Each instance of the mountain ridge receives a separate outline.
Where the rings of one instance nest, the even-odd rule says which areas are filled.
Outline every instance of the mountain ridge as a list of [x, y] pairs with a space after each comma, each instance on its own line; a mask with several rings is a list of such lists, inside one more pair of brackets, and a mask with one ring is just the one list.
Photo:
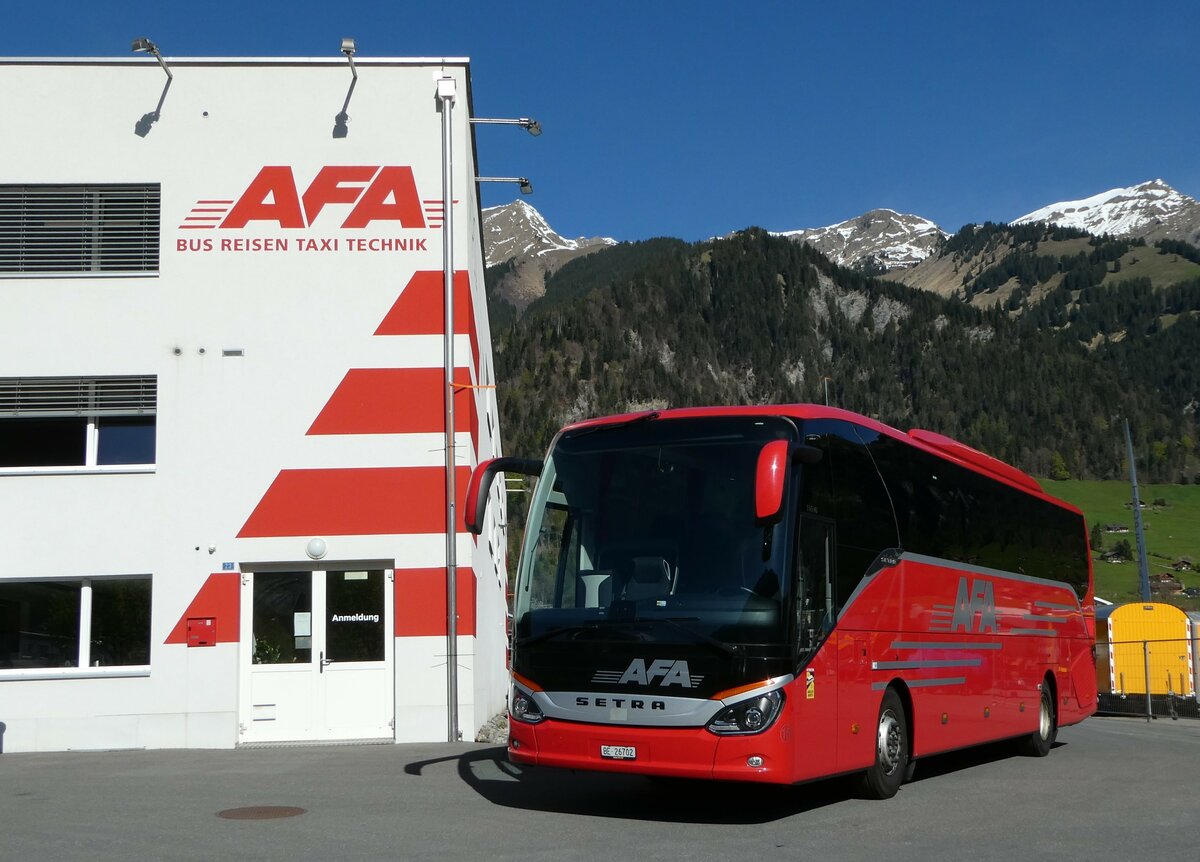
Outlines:
[[1134, 236], [1148, 240], [1177, 239], [1196, 245], [1200, 237], [1200, 202], [1176, 190], [1161, 179], [1154, 179], [1133, 186], [1108, 190], [1079, 200], [1057, 202], [1044, 206], [1014, 220], [1010, 224], [1017, 225], [1040, 221], [1061, 226], [1082, 229], [1094, 235]]
[[519, 312], [545, 293], [545, 278], [570, 260], [617, 243], [610, 237], [581, 237], [569, 240], [556, 232], [536, 208], [519, 199], [511, 203], [482, 210], [482, 228], [485, 250], [485, 264], [489, 269], [507, 265], [507, 269], [498, 277], [492, 290]]
[[[1046, 204], [1008, 223], [1013, 226], [1039, 222], [1084, 230], [1093, 235], [1131, 236], [1152, 243], [1162, 239], [1179, 240], [1200, 247], [1200, 201], [1176, 190], [1160, 178], [1125, 187], [1109, 190], [1080, 199]], [[494, 267], [515, 261], [497, 284], [497, 294], [520, 311], [544, 293], [546, 277], [569, 260], [615, 244], [616, 239], [601, 236], [567, 239], [556, 233], [539, 211], [519, 199], [507, 205], [485, 209], [482, 216], [487, 267]], [[821, 227], [771, 231], [773, 235], [811, 244], [837, 264], [875, 275], [916, 267], [939, 254], [939, 246], [951, 234], [928, 218], [878, 207], [853, 218]]]
[[947, 234], [935, 223], [922, 217], [885, 208], [877, 208], [854, 218], [823, 227], [777, 232], [773, 235], [811, 244], [837, 264], [874, 273], [913, 266], [935, 252], [938, 244]]

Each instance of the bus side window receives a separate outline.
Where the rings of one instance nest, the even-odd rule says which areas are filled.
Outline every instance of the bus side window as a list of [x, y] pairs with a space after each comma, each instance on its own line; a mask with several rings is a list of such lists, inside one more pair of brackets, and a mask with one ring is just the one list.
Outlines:
[[866, 446], [880, 437], [876, 432], [840, 421], [830, 444], [835, 461], [834, 486], [837, 503], [837, 542], [836, 598], [840, 607], [848, 600], [872, 563], [881, 551], [899, 546], [892, 501]]
[[569, 596], [576, 588], [576, 577], [579, 561], [578, 521], [565, 506], [548, 504], [544, 521], [535, 546], [532, 564], [530, 608], [561, 606], [565, 593]]
[[[569, 511], [562, 529], [559, 547], [556, 580], [557, 589], [564, 591], [575, 590], [575, 603], [578, 607], [586, 588], [579, 582], [581, 552], [580, 539], [580, 520], [575, 511]], [[562, 605], [561, 595], [558, 604]]]

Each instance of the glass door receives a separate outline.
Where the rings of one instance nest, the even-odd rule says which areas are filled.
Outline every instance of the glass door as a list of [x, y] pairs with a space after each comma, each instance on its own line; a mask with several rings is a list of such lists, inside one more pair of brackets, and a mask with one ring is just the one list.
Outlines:
[[323, 581], [324, 605], [319, 675], [322, 691], [321, 732], [330, 738], [373, 738], [393, 735], [391, 723], [394, 710], [391, 631], [388, 580], [383, 569], [330, 571], [317, 574]]
[[253, 664], [258, 665], [310, 665], [312, 653], [311, 620], [312, 616], [312, 572], [294, 573], [262, 573], [255, 576], [253, 590]]
[[243, 639], [249, 648], [243, 650], [241, 742], [388, 738], [393, 736], [394, 697], [391, 571], [382, 569], [284, 572], [258, 572], [243, 575]]
[[833, 578], [833, 523], [805, 515], [801, 520], [797, 553], [796, 621], [799, 648], [802, 655], [807, 655], [817, 648], [832, 628], [835, 621]]

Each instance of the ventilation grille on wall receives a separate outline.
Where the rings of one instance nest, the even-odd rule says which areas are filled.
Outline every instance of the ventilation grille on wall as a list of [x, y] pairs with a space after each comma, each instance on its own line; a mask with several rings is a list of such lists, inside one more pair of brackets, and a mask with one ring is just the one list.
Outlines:
[[125, 415], [154, 414], [156, 410], [156, 376], [57, 377], [18, 377], [0, 378], [0, 417], [48, 417], [74, 415]]
[[157, 273], [159, 264], [160, 184], [112, 185], [0, 185], [0, 275], [27, 274], [43, 275], [89, 273], [128, 274]]

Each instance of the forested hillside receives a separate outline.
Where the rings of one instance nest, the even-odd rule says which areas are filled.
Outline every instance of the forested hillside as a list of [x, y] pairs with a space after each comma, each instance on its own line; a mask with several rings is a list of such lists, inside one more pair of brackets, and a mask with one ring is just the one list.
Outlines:
[[965, 226], [959, 233], [942, 241], [936, 251], [915, 267], [888, 272], [886, 278], [962, 300], [982, 309], [1000, 306], [1014, 316], [1037, 310], [1036, 324], [1064, 324], [1061, 313], [1069, 309], [1081, 290], [1143, 277], [1157, 289], [1200, 277], [1200, 256], [1192, 246], [1175, 240], [1161, 240], [1149, 247], [1144, 239], [1133, 237], [1092, 236], [1075, 228], [1048, 226], [1040, 223], [1011, 225], [991, 223]]
[[[650, 407], [802, 401], [828, 401], [905, 429], [918, 426], [951, 435], [1039, 476], [1112, 479], [1124, 474], [1123, 418], [1132, 419], [1141, 470], [1146, 481], [1198, 481], [1195, 408], [1200, 399], [1200, 279], [1165, 291], [1153, 283], [1111, 281], [1113, 264], [1135, 250], [1143, 260], [1159, 253], [1189, 262], [1196, 249], [1096, 245], [1077, 231], [1047, 236], [1042, 227], [1024, 226], [1030, 237], [1014, 237], [985, 226], [947, 240], [968, 278], [960, 288], [987, 296], [1005, 285], [1009, 295], [1030, 288], [1017, 304], [1027, 313], [1013, 314], [1010, 300], [972, 304], [837, 267], [810, 247], [753, 228], [728, 239], [692, 244], [666, 239], [616, 246], [568, 263], [546, 281], [546, 294], [518, 316], [508, 309], [492, 316], [505, 451], [540, 456], [558, 426], [583, 417]], [[980, 264], [1000, 246], [1023, 255], [1002, 283]], [[1055, 258], [1054, 273], [1037, 252], [1062, 241], [1082, 246]], [[1064, 287], [1067, 274], [1088, 266], [1092, 276]]]

